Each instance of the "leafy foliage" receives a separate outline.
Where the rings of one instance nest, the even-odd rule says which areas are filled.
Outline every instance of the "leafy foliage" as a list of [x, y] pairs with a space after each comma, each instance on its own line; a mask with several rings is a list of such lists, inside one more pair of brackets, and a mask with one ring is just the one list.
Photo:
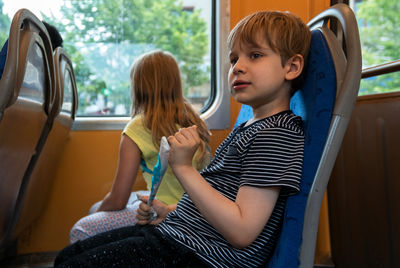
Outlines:
[[[364, 67], [385, 63], [400, 59], [400, 51], [399, 47], [400, 41], [400, 28], [397, 26], [400, 25], [400, 1], [396, 0], [364, 0], [357, 5], [357, 17], [359, 24], [361, 44], [362, 48], [363, 64]], [[400, 90], [400, 72], [388, 75], [380, 76], [361, 81], [360, 90], [360, 95], [377, 93], [381, 93]]]
[[61, 8], [62, 18], [61, 22], [55, 18], [43, 16], [45, 20], [56, 26], [64, 37], [64, 47], [75, 64], [74, 68], [80, 97], [80, 109], [81, 113], [86, 107], [88, 102], [92, 104], [96, 101], [98, 94], [102, 94], [106, 102], [113, 103], [122, 103], [128, 111], [131, 101], [127, 96], [129, 91], [129, 70], [134, 58], [146, 51], [153, 49], [161, 49], [171, 52], [177, 59], [180, 65], [185, 93], [187, 94], [189, 89], [209, 82], [209, 67], [203, 65], [204, 57], [208, 51], [207, 23], [200, 16], [200, 9], [192, 12], [184, 11], [182, 3], [175, 0], [115, 0], [111, 1], [101, 0], [92, 0], [90, 1], [67, 1]]
[[8, 16], [8, 15], [3, 14], [3, 8], [4, 4], [2, 0], [0, 0], [0, 39], [0, 44], [2, 45], [8, 39], [10, 24], [10, 19]]

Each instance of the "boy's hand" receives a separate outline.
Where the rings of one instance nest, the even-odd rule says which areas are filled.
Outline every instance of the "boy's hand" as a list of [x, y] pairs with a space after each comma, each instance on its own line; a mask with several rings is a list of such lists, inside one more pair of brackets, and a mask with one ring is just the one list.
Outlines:
[[184, 166], [192, 166], [192, 159], [197, 149], [200, 144], [200, 137], [197, 131], [197, 126], [193, 126], [181, 129], [172, 136], [169, 136], [167, 140], [168, 140], [170, 146], [169, 157], [169, 162], [170, 166], [174, 169], [175, 167]]
[[[153, 225], [157, 225], [161, 222], [166, 218], [167, 214], [175, 209], [175, 206], [168, 206], [162, 202], [156, 199], [153, 200], [152, 205], [151, 207], [147, 205], [148, 200], [148, 196], [141, 196], [138, 198], [142, 201], [140, 204], [138, 209], [137, 210], [138, 215], [137, 213], [138, 224], [143, 225], [149, 224]], [[151, 222], [150, 217], [150, 212], [151, 208], [153, 208], [157, 214], [157, 218]]]

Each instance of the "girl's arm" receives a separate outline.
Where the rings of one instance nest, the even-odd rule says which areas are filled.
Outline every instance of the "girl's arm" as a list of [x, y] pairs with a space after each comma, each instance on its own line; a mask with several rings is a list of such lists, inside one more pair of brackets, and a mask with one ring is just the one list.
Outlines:
[[119, 151], [119, 157], [117, 169], [113, 184], [110, 192], [106, 195], [101, 204], [98, 211], [114, 211], [124, 209], [129, 199], [132, 189], [134, 182], [135, 182], [140, 163], [140, 159], [141, 153], [136, 143], [126, 135], [122, 135]]
[[207, 183], [197, 170], [192, 165], [192, 158], [200, 142], [200, 139], [195, 126], [186, 129], [182, 129], [173, 136], [168, 138], [171, 148], [169, 158], [169, 162], [176, 176], [198, 209], [208, 222], [217, 229], [226, 240], [233, 246], [237, 248], [243, 248], [251, 244], [261, 232], [272, 213], [280, 191], [280, 187], [262, 187], [262, 188], [246, 186], [240, 187], [235, 202], [234, 202], [222, 195]]

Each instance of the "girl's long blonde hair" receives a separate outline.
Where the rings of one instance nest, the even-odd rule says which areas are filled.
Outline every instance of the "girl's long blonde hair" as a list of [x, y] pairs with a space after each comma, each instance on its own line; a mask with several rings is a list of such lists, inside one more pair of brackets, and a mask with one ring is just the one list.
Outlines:
[[201, 164], [207, 155], [206, 147], [210, 137], [210, 133], [207, 127], [197, 112], [193, 109], [191, 104], [183, 97], [180, 71], [176, 60], [173, 55], [167, 52], [157, 50], [141, 55], [134, 63], [130, 71], [131, 89], [131, 95], [133, 98], [132, 117], [142, 113], [145, 126], [151, 130], [153, 144], [159, 148], [161, 136], [171, 136], [178, 131], [178, 127], [188, 127], [196, 124], [201, 140], [200, 152], [197, 156], [196, 162]]

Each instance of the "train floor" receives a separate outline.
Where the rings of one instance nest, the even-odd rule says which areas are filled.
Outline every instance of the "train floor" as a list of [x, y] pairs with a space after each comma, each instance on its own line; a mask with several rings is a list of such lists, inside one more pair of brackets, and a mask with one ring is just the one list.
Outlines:
[[[56, 256], [58, 252], [45, 252], [43, 253], [37, 253], [17, 256], [13, 258], [4, 260], [0, 262], [0, 267], [3, 268], [46, 268], [53, 267], [53, 263]], [[315, 264], [313, 268], [333, 268], [336, 266], [330, 265], [319, 265]]]
[[4, 260], [0, 263], [0, 267], [5, 268], [44, 268], [53, 267], [53, 263], [55, 258], [57, 254], [57, 252], [46, 252], [44, 253], [39, 253], [33, 254], [21, 255], [8, 259]]

